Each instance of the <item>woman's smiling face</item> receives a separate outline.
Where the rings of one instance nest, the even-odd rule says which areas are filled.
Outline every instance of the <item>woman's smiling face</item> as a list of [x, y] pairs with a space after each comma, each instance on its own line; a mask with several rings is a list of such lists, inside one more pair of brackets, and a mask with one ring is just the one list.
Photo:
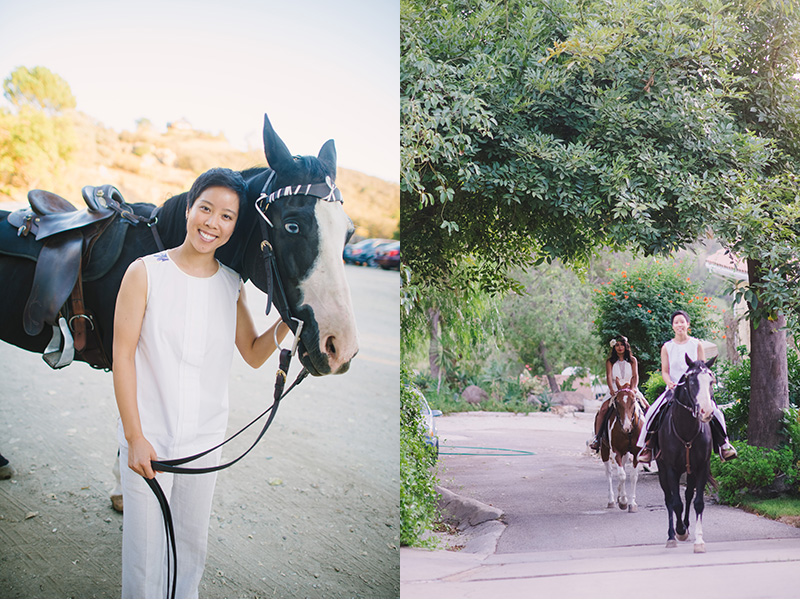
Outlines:
[[200, 253], [214, 252], [229, 240], [234, 230], [238, 216], [239, 204], [238, 195], [233, 190], [223, 187], [216, 186], [207, 188], [199, 195], [187, 213], [187, 236], [192, 245]]
[[674, 331], [676, 335], [684, 334], [688, 331], [689, 323], [683, 315], [679, 314], [673, 318], [672, 322], [672, 326]]

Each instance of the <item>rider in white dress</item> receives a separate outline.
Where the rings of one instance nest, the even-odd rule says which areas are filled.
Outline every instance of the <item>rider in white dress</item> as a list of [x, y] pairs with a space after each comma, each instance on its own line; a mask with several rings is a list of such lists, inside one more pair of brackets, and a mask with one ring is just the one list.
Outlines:
[[602, 440], [606, 435], [608, 410], [611, 399], [622, 389], [627, 388], [633, 390], [643, 409], [647, 409], [648, 405], [643, 395], [638, 388], [638, 362], [631, 352], [629, 343], [626, 337], [621, 336], [610, 341], [611, 355], [606, 362], [607, 385], [609, 390], [595, 418], [594, 431], [595, 437], [589, 446], [595, 451], [599, 450]]
[[[652, 460], [653, 454], [654, 432], [660, 420], [656, 418], [666, 406], [673, 396], [673, 391], [680, 379], [689, 370], [684, 357], [688, 356], [692, 361], [705, 360], [704, 348], [697, 339], [688, 335], [689, 315], [683, 311], [676, 311], [670, 319], [676, 336], [661, 347], [662, 376], [668, 387], [648, 410], [645, 416], [645, 422], [636, 445], [642, 448], [638, 458], [639, 462], [648, 463]], [[728, 441], [724, 416], [720, 408], [715, 408], [712, 426], [711, 427], [715, 445], [719, 448], [720, 455], [723, 460], [730, 460], [737, 457], [737, 451]]]

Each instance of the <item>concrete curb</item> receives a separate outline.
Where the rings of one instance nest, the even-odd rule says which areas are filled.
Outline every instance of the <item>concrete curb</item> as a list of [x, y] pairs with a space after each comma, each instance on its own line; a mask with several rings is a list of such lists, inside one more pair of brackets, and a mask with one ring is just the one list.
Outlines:
[[462, 496], [436, 485], [436, 490], [440, 495], [438, 504], [443, 517], [456, 526], [464, 543], [463, 552], [478, 554], [492, 554], [496, 551], [498, 540], [507, 526], [501, 520], [504, 515], [503, 511], [473, 499]]

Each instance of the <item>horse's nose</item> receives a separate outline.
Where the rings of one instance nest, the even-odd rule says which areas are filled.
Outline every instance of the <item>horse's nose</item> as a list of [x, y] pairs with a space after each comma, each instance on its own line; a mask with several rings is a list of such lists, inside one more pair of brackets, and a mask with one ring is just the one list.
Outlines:
[[331, 369], [331, 373], [338, 374], [346, 372], [349, 367], [350, 361], [358, 351], [358, 346], [352, 347], [352, 344], [340, 343], [334, 335], [330, 335], [325, 339], [324, 348], [328, 359], [328, 363]]

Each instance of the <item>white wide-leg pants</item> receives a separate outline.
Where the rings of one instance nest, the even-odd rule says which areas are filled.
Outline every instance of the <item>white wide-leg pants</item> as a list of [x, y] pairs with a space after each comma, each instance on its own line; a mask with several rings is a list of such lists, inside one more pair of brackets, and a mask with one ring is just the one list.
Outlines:
[[[646, 412], [643, 426], [637, 441], [637, 446], [640, 448], [644, 448], [645, 440], [650, 424], [652, 420], [666, 400], [667, 390], [659, 396], [659, 397], [649, 408]], [[727, 440], [727, 431], [725, 419], [722, 410], [715, 406], [714, 413], [714, 417], [721, 425]]]
[[[166, 598], [168, 594], [167, 585], [167, 540], [163, 516], [158, 501], [144, 479], [129, 468], [127, 448], [120, 446], [120, 465], [124, 504], [122, 555], [122, 598]], [[177, 554], [176, 598], [198, 598], [198, 590], [205, 564], [211, 506], [217, 473], [201, 474], [184, 474], [158, 473], [157, 479], [170, 505], [175, 531]], [[218, 464], [221, 451], [217, 451], [187, 466], [204, 466]]]

